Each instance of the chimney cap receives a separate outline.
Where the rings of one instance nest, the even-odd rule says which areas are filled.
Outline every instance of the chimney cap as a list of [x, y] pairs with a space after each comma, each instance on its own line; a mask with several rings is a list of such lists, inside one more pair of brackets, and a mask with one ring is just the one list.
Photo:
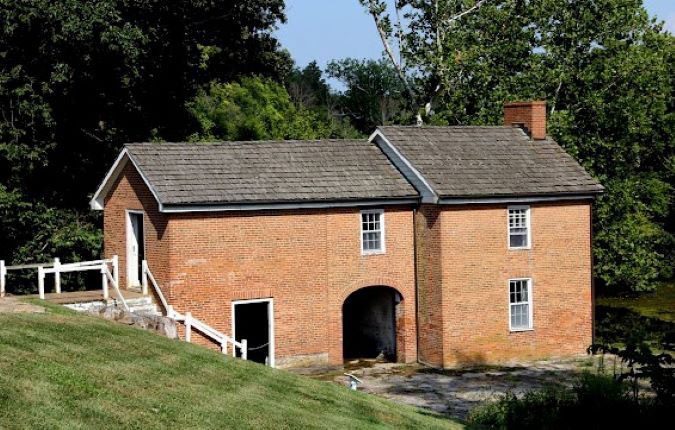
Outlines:
[[504, 106], [507, 107], [521, 107], [537, 105], [546, 105], [546, 101], [542, 101], [538, 100], [539, 101], [520, 101], [508, 102], [504, 102]]

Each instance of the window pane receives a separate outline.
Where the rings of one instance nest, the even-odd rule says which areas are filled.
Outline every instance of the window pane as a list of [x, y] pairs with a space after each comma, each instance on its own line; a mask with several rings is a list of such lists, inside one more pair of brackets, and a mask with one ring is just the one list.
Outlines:
[[511, 311], [511, 327], [514, 329], [524, 329], [530, 327], [529, 320], [529, 304], [519, 304], [517, 305], [512, 305]]
[[381, 240], [381, 232], [363, 232], [363, 248], [365, 251], [376, 250], [380, 250], [381, 248], [380, 244]]
[[527, 245], [527, 236], [525, 235], [510, 235], [510, 247], [514, 248], [521, 247], [526, 247]]

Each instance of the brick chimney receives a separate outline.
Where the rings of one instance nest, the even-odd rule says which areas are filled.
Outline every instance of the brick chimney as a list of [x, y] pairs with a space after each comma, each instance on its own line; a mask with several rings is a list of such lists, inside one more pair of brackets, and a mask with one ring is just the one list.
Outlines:
[[542, 140], [546, 139], [546, 102], [542, 101], [527, 101], [523, 102], [509, 102], [504, 104], [504, 125], [519, 126], [523, 127], [527, 134], [534, 140]]

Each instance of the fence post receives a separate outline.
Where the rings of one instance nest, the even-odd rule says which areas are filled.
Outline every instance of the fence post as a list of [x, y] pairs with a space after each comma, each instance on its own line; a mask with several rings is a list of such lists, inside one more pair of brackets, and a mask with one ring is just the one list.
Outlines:
[[5, 262], [4, 260], [0, 260], [0, 297], [4, 297], [5, 296], [6, 288], [6, 275]]
[[147, 273], [148, 269], [147, 260], [142, 260], [142, 294], [144, 295], [148, 295], [148, 278]]
[[221, 342], [221, 352], [225, 355], [227, 355], [227, 340]]
[[109, 294], [108, 281], [106, 273], [106, 268], [104, 263], [101, 269], [102, 281], [103, 299], [107, 301], [109, 298]]
[[247, 360], [247, 339], [242, 339], [241, 344], [242, 344], [241, 349], [241, 357], [243, 360]]
[[61, 283], [60, 268], [61, 264], [60, 263], [60, 259], [56, 256], [54, 259], [54, 270], [55, 270], [54, 274], [55, 278], [54, 277], [55, 292], [58, 294], [62, 293], [61, 292]]
[[45, 299], [44, 284], [45, 275], [43, 266], [39, 266], [38, 269], [38, 291], [40, 299]]
[[113, 255], [112, 260], [113, 273], [113, 277], [118, 288], [120, 288], [119, 283], [119, 260], [118, 255]]
[[192, 312], [186, 312], [185, 317], [185, 331], [186, 329], [185, 336], [185, 341], [189, 343], [191, 342], [192, 319], [191, 313]]

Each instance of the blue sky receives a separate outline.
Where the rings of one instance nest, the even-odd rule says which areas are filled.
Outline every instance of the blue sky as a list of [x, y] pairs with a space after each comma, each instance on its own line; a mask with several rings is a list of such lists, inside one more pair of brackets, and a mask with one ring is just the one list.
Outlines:
[[[281, 25], [277, 34], [283, 46], [288, 49], [299, 66], [303, 66], [315, 59], [322, 68], [331, 60], [349, 57], [358, 58], [380, 58], [382, 50], [381, 43], [370, 16], [366, 14], [357, 0], [286, 0], [287, 24]], [[645, 6], [651, 14], [666, 22], [669, 30], [675, 33], [675, 0], [645, 0]]]

